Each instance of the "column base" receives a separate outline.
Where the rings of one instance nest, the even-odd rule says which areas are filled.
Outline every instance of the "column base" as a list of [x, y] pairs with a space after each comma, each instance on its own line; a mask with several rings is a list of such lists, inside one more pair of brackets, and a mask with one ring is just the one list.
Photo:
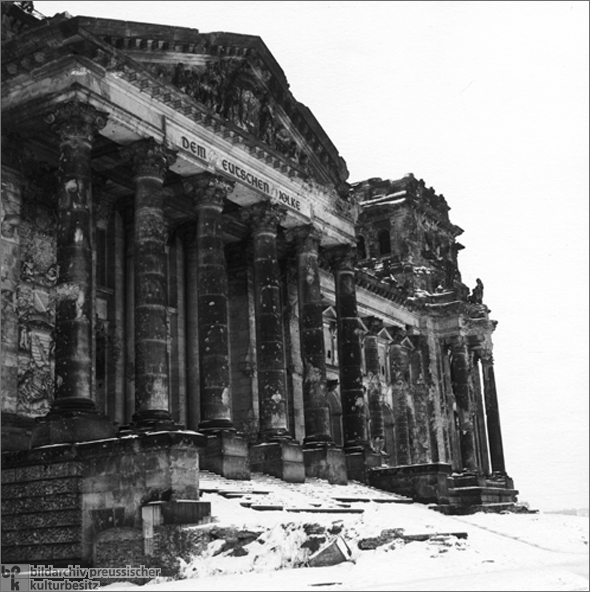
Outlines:
[[94, 412], [78, 412], [72, 411], [67, 413], [51, 412], [44, 417], [37, 420], [37, 424], [33, 429], [31, 436], [31, 448], [54, 444], [60, 444], [98, 440], [111, 438], [115, 436], [115, 426], [113, 421], [105, 415]]
[[346, 456], [343, 450], [332, 445], [326, 444], [303, 447], [303, 451], [306, 477], [325, 479], [331, 484], [346, 485], [348, 482]]
[[449, 503], [449, 488], [448, 479], [452, 472], [451, 466], [446, 463], [424, 463], [426, 464], [404, 465], [389, 467], [379, 467], [369, 472], [369, 484], [374, 487], [407, 496], [420, 503], [439, 503], [444, 504]]
[[184, 425], [176, 423], [168, 411], [149, 410], [136, 413], [132, 416], [131, 423], [126, 426], [122, 426], [118, 435], [124, 435], [130, 433], [152, 432], [163, 431], [177, 431], [186, 429]]
[[233, 432], [227, 431], [223, 431], [213, 434], [206, 434], [207, 438], [207, 443], [205, 449], [200, 452], [200, 465], [203, 470], [207, 470], [229, 479], [244, 480], [250, 480], [250, 474], [248, 448], [247, 442], [242, 438]]
[[255, 445], [250, 450], [250, 469], [254, 472], [261, 472], [279, 478], [286, 482], [301, 483], [305, 481], [305, 468], [303, 452], [301, 446], [297, 443], [290, 441], [282, 441], [278, 442], [272, 442]]
[[349, 480], [355, 480], [364, 483], [369, 483], [369, 470], [380, 466], [382, 462], [382, 458], [380, 454], [367, 449], [358, 451], [346, 451], [346, 459], [347, 475]]

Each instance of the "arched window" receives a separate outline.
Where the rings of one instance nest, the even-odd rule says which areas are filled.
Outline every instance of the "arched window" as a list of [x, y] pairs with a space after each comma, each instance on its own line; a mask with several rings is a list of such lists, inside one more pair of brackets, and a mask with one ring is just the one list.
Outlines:
[[389, 231], [384, 229], [379, 232], [378, 236], [379, 252], [381, 256], [391, 254], [391, 246], [390, 235]]
[[357, 240], [357, 252], [359, 259], [366, 259], [367, 257], [366, 247], [365, 240], [364, 236], [359, 236]]

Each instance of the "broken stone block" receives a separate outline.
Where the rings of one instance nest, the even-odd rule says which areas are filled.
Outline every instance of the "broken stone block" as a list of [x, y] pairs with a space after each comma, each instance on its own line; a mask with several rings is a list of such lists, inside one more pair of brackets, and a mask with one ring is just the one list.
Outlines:
[[378, 537], [370, 537], [358, 540], [358, 546], [360, 550], [373, 550], [380, 546], [384, 545], [393, 541], [398, 538], [402, 538], [404, 530], [403, 528], [395, 528], [393, 529], [384, 529]]
[[336, 565], [352, 559], [352, 551], [346, 542], [340, 536], [333, 541], [329, 543], [312, 555], [309, 559], [308, 563], [309, 567], [320, 567]]

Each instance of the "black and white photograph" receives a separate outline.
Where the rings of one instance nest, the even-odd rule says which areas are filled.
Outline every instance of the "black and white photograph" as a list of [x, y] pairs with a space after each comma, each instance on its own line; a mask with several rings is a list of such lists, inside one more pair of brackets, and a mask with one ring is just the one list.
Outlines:
[[0, 229], [1, 591], [24, 590], [254, 590], [589, 591], [589, 472], [589, 3], [584, 1], [205, 1], [1, 1], [2, 116]]

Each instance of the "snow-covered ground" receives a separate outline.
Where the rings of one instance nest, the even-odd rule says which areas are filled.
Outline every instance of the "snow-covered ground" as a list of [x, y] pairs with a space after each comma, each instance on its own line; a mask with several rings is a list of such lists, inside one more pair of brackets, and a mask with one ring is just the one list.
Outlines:
[[[356, 514], [291, 512], [287, 509], [324, 508], [341, 508], [335, 497], [351, 497], [390, 500], [397, 496], [355, 483], [344, 486], [332, 486], [323, 481], [313, 480], [304, 484], [286, 484], [269, 477], [255, 474], [250, 482], [231, 482], [207, 473], [200, 481], [203, 489], [223, 488], [244, 492], [263, 490], [267, 495], [256, 493], [229, 500], [216, 493], [202, 493], [202, 499], [211, 501], [214, 524], [219, 527], [232, 526], [263, 533], [257, 539], [245, 546], [241, 556], [229, 556], [230, 550], [220, 553], [222, 542], [213, 541], [202, 554], [180, 564], [183, 579], [171, 581], [162, 578], [141, 586], [150, 592], [157, 590], [305, 590], [318, 588], [324, 590], [588, 590], [588, 517], [556, 514], [476, 514], [468, 516], [444, 516], [421, 504], [381, 503], [374, 501], [350, 502], [350, 508], [362, 508], [365, 512]], [[311, 551], [302, 545], [314, 528], [325, 531], [328, 542], [340, 535], [352, 549], [352, 560], [330, 567], [305, 567]], [[397, 539], [371, 550], [359, 550], [358, 541], [370, 537], [377, 537], [384, 529], [403, 529], [403, 535], [446, 533], [426, 541], [407, 541]], [[284, 510], [263, 512], [244, 507], [243, 502], [283, 505]], [[103, 590], [129, 590], [137, 586], [129, 583], [112, 583]], [[459, 538], [448, 533], [466, 533], [468, 538]]]

